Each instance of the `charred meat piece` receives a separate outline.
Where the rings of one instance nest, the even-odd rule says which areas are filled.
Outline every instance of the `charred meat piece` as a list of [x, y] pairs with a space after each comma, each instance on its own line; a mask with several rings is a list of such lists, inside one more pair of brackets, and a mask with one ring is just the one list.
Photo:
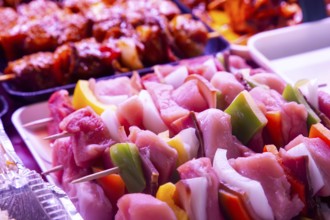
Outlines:
[[110, 38], [115, 39], [117, 39], [123, 36], [129, 37], [133, 37], [135, 35], [135, 31], [133, 26], [122, 18], [117, 16], [113, 16], [113, 18], [94, 23], [93, 28], [93, 37], [94, 37], [100, 42]]
[[62, 46], [57, 49], [54, 54], [54, 57], [56, 61], [56, 72], [61, 72], [62, 82], [66, 83], [75, 82], [79, 79], [88, 79], [92, 77], [98, 77], [106, 75], [111, 75], [113, 72], [112, 65], [112, 61], [119, 56], [119, 51], [115, 48], [108, 44], [101, 44], [97, 42], [94, 38], [90, 38], [74, 43], [69, 43]]
[[[256, 1], [252, 0], [232, 0], [230, 1], [226, 1], [225, 6], [225, 10], [229, 17], [231, 26], [235, 32], [243, 34], [247, 33], [252, 34], [277, 27], [284, 26], [291, 22], [299, 23], [301, 20], [301, 18], [296, 21], [289, 21], [294, 19], [295, 14], [299, 13], [300, 9], [295, 3], [291, 4], [288, 4], [281, 0], [260, 0]], [[290, 7], [293, 6], [294, 8]]]
[[61, 9], [54, 3], [47, 3], [44, 1], [37, 1], [21, 5], [17, 10], [17, 17], [15, 24], [11, 24], [11, 28], [3, 29], [4, 31], [0, 35], [0, 42], [4, 50], [5, 56], [8, 60], [18, 59], [24, 55], [42, 51], [54, 51], [56, 47], [67, 42], [71, 42], [78, 41], [89, 36], [91, 27], [89, 21], [81, 15], [72, 13]]
[[98, 77], [106, 75], [110, 75], [114, 73], [112, 66], [113, 60], [117, 59], [120, 53], [116, 48], [109, 44], [103, 44], [97, 43], [95, 39], [91, 38], [74, 43], [68, 43], [61, 46], [54, 52], [40, 52], [25, 56], [17, 60], [9, 62], [9, 63], [4, 72], [6, 74], [11, 74], [15, 75], [14, 83], [14, 89], [21, 91], [33, 91], [40, 90], [75, 82], [79, 79], [88, 79], [92, 77]]
[[30, 3], [21, 4], [17, 7], [17, 11], [19, 15], [28, 19], [32, 19], [41, 18], [48, 15], [60, 10], [60, 8], [56, 2], [55, 1], [41, 0], [36, 0], [29, 2]]
[[166, 62], [171, 61], [171, 59], [169, 55], [169, 49], [170, 51], [168, 40], [166, 35], [159, 24], [145, 24], [145, 25], [141, 25], [136, 28], [139, 40], [143, 45], [144, 46], [143, 51], [141, 51], [142, 62], [149, 66]]
[[174, 52], [181, 53], [183, 57], [190, 57], [197, 56], [203, 54], [206, 45], [208, 40], [208, 31], [202, 22], [193, 19], [191, 14], [182, 14], [184, 15], [179, 15], [175, 17], [170, 21], [169, 25], [169, 29], [173, 37], [174, 37], [175, 43], [179, 51]]
[[[53, 51], [58, 46], [63, 44], [67, 42], [71, 42], [78, 41], [85, 38], [89, 35], [88, 24], [87, 20], [80, 15], [77, 14], [67, 13], [63, 11], [58, 11], [58, 13], [53, 13], [47, 16], [40, 20], [34, 22], [30, 22], [24, 25], [27, 29], [23, 47], [24, 51], [29, 54], [38, 51]], [[24, 29], [23, 25], [21, 28]]]
[[44, 89], [56, 86], [61, 85], [61, 83], [56, 75], [54, 71], [54, 60], [52, 52], [40, 52], [27, 56], [26, 56], [21, 59], [15, 61], [9, 62], [9, 63], [4, 72], [6, 74], [15, 74], [14, 85], [14, 89], [21, 91], [32, 91], [37, 88], [38, 89]]
[[7, 7], [0, 7], [0, 26], [1, 30], [5, 30], [11, 28], [16, 22], [18, 18], [18, 15], [14, 9]]
[[[2, 38], [6, 37], [2, 35], [4, 35], [4, 32], [9, 32], [9, 31], [16, 23], [18, 18], [18, 14], [17, 13], [14, 9], [7, 7], [0, 7], [0, 31], [1, 29], [0, 36], [0, 47], [2, 51], [5, 51], [7, 46], [8, 45], [3, 44], [4, 39]], [[14, 55], [10, 54], [14, 52], [7, 49], [9, 51], [6, 53], [9, 53], [8, 56], [12, 56]]]

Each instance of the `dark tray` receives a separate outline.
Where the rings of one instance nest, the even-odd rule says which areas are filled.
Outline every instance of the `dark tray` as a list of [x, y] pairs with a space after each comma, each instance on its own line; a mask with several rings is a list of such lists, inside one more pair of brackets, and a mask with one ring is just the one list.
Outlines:
[[[38, 102], [40, 101], [47, 100], [52, 93], [56, 91], [61, 89], [65, 89], [72, 93], [76, 84], [76, 83], [69, 84], [62, 86], [54, 87], [47, 89], [30, 92], [19, 91], [13, 87], [11, 81], [7, 82], [3, 82], [2, 85], [4, 89], [10, 96], [16, 100], [19, 100], [28, 103]], [[220, 37], [210, 38], [207, 44], [203, 55], [209, 55], [224, 51], [229, 50], [229, 44], [224, 38]], [[148, 67], [143, 69], [137, 70], [140, 75], [151, 71], [153, 67]], [[185, 8], [183, 8], [182, 4], [178, 3], [178, 1], [172, 1], [177, 4], [180, 9], [182, 13], [187, 13]], [[121, 76], [122, 73], [119, 74], [111, 75], [110, 78], [115, 77]], [[203, 22], [203, 23], [211, 33], [212, 29]], [[4, 62], [0, 63], [2, 68], [3, 70], [6, 64]], [[196, 16], [192, 15], [194, 19], [199, 20]], [[126, 73], [123, 75], [129, 75], [132, 73]]]
[[6, 114], [8, 110], [8, 104], [4, 97], [2, 96], [0, 96], [0, 118]]

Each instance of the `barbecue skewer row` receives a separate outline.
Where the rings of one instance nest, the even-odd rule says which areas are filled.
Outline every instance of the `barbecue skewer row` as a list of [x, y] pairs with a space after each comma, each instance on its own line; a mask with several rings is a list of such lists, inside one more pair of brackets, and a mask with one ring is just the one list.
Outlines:
[[[3, 74], [3, 72], [0, 76], [0, 82], [6, 82], [12, 80], [17, 79], [21, 77], [21, 74], [20, 74], [16, 72], [14, 73], [9, 73]], [[217, 38], [222, 36], [217, 32], [211, 32], [209, 33], [208, 34], [208, 39]], [[27, 62], [27, 66], [28, 65], [31, 63]], [[23, 60], [25, 59], [21, 60], [22, 62], [26, 62]], [[85, 65], [83, 64], [76, 64], [79, 65]], [[91, 44], [93, 43], [95, 42], [91, 42]], [[111, 50], [107, 51], [107, 52], [111, 52], [109, 51]], [[127, 69], [127, 71], [129, 70], [131, 69]], [[33, 63], [30, 64], [33, 65]], [[15, 65], [17, 64], [12, 64]], [[60, 65], [62, 64], [57, 64]], [[79, 43], [78, 41], [77, 43]], [[35, 56], [37, 56], [36, 54]], [[55, 52], [56, 54], [56, 51]]]
[[[91, 3], [86, 1], [83, 3], [67, 1], [63, 4], [59, 4], [53, 1], [43, 0], [39, 0], [20, 5], [15, 9], [7, 7], [0, 8], [2, 17], [0, 24], [1, 29], [5, 30], [0, 37], [0, 45], [4, 51], [8, 61], [16, 59], [24, 55], [42, 51], [54, 51], [57, 47], [69, 42], [74, 42], [94, 36], [101, 42], [106, 35], [111, 35], [111, 30], [114, 31], [113, 35], [120, 34], [118, 24], [114, 24], [118, 20], [122, 23], [128, 23], [122, 26], [132, 26], [137, 24], [145, 23], [152, 18], [154, 20], [159, 16], [163, 16], [169, 19], [176, 15], [180, 14], [179, 8], [173, 3], [169, 1], [163, 1], [167, 3], [155, 4], [153, 5], [147, 1], [137, 7], [118, 1], [110, 4], [102, 1]], [[139, 7], [143, 7], [145, 5], [158, 12], [158, 14], [147, 13], [143, 13]], [[168, 11], [164, 12], [158, 7], [164, 4], [168, 7]], [[131, 30], [120, 30], [127, 33]], [[133, 19], [130, 14], [134, 14]], [[119, 30], [112, 30], [117, 28]]]
[[[117, 71], [124, 72], [134, 69], [140, 69], [146, 66], [150, 66], [155, 64], [171, 62], [179, 58], [196, 56], [202, 54], [209, 37], [215, 37], [212, 32], [209, 34], [205, 26], [200, 22], [193, 19], [191, 15], [187, 14], [176, 14], [167, 22], [155, 19], [146, 18], [142, 18], [142, 25], [138, 22], [137, 26], [128, 25], [132, 30], [123, 29], [125, 25], [116, 24], [114, 28], [107, 29], [106, 37], [99, 38], [95, 36], [96, 41], [91, 40], [92, 36], [62, 45], [56, 48], [55, 52], [41, 52], [28, 55], [18, 60], [9, 63], [9, 67], [5, 70], [6, 77], [1, 80], [13, 80], [16, 90], [23, 91], [31, 91], [49, 88], [75, 82], [79, 79], [87, 79], [91, 77], [96, 77], [108, 75]], [[116, 46], [110, 45], [114, 42]]]
[[[297, 87], [297, 85], [293, 87], [289, 85], [288, 85], [284, 92], [284, 96], [288, 101], [292, 101], [303, 104], [306, 108], [309, 113], [308, 120], [309, 126], [314, 123], [321, 121], [325, 124], [326, 127], [330, 127], [330, 121], [328, 117], [328, 116], [323, 113], [316, 107], [309, 103], [309, 101], [302, 95], [298, 85]], [[53, 120], [52, 118], [45, 118], [34, 121], [33, 121], [23, 125], [26, 128], [43, 125], [45, 125]], [[64, 132], [60, 133], [59, 133], [43, 138], [46, 140], [53, 140], [59, 138], [68, 136], [68, 133]]]
[[[79, 79], [87, 79], [92, 77], [96, 78], [102, 76], [111, 75], [117, 72], [127, 72], [131, 70], [143, 68], [143, 64], [139, 60], [141, 55], [137, 54], [136, 46], [132, 44], [130, 39], [123, 39], [119, 40], [121, 46], [114, 46], [107, 44], [101, 44], [92, 39], [89, 39], [62, 46], [56, 49], [54, 53], [46, 52], [41, 52], [34, 54], [25, 56], [18, 60], [10, 62], [6, 68], [3, 75], [0, 75], [0, 82], [12, 82], [16, 90], [23, 91], [32, 91], [50, 88], [76, 82]], [[151, 64], [170, 62], [169, 57], [162, 60], [158, 60]], [[132, 57], [135, 57], [136, 62], [131, 62]]]
[[[313, 128], [310, 134], [310, 138], [316, 138], [316, 137], [320, 138], [328, 143], [330, 143], [329, 134], [330, 136], [330, 131], [320, 124], [316, 124], [311, 128]], [[238, 196], [238, 200], [242, 200], [240, 201], [244, 203], [245, 200], [246, 199], [251, 197], [246, 197], [246, 194], [244, 197], [245, 199], [242, 199], [240, 195], [241, 191], [237, 194], [236, 190], [232, 191], [233, 190], [232, 186], [228, 185], [227, 186], [228, 182], [225, 186], [221, 186], [223, 187], [221, 193], [222, 199], [225, 199], [228, 195], [225, 193], [234, 193], [235, 197]], [[102, 173], [98, 173], [83, 177], [75, 181], [72, 181], [72, 183], [77, 183], [81, 181], [86, 181], [93, 180], [97, 178], [103, 177]], [[226, 181], [230, 181], [229, 180], [236, 184], [240, 180], [235, 180], [232, 178], [231, 178], [228, 176], [226, 180]], [[267, 148], [269, 152], [273, 152], [278, 158], [278, 152], [273, 150], [268, 146], [268, 148]], [[243, 211], [249, 213], [249, 215], [251, 214], [249, 210], [243, 207], [244, 208], [240, 207], [242, 208], [238, 211]], [[225, 168], [217, 168], [221, 170], [216, 172], [226, 172], [222, 170], [225, 169], [230, 169], [227, 167]], [[231, 215], [234, 213], [231, 213], [234, 210], [228, 210], [226, 211], [230, 213], [226, 213], [228, 216], [228, 214]], [[230, 205], [224, 201], [226, 200], [224, 200], [222, 204], [225, 204]], [[200, 189], [201, 191], [203, 187], [200, 184]], [[219, 158], [221, 156], [217, 156], [217, 160], [218, 162]], [[221, 167], [225, 166], [223, 165], [219, 166]], [[108, 170], [107, 170], [103, 172], [108, 172]], [[312, 213], [308, 213], [309, 216]], [[225, 188], [229, 186], [229, 190], [228, 188]], [[242, 185], [242, 183], [238, 184], [241, 185]], [[256, 196], [254, 193], [253, 196]], [[257, 210], [261, 207], [257, 206], [259, 207]], [[251, 191], [253, 190], [251, 189], [250, 189]], [[253, 192], [256, 193], [256, 191]], [[157, 198], [159, 198], [158, 195]], [[255, 208], [254, 212], [256, 210]], [[218, 166], [220, 165], [215, 165]]]
[[[244, 94], [243, 94], [244, 95]], [[244, 97], [244, 96], [243, 96]]]
[[[227, 56], [224, 53], [223, 55], [219, 53], [216, 57], [212, 58], [216, 63], [219, 58], [220, 61], [224, 63], [224, 68], [229, 72], [234, 71], [232, 70], [236, 68], [231, 66], [234, 64], [230, 64], [231, 55]], [[79, 96], [85, 97], [84, 93], [91, 93], [86, 91], [86, 90], [88, 86], [86, 83], [82, 83], [80, 80], [76, 86], [76, 89], [72, 97]], [[37, 126], [45, 125], [53, 120], [53, 118], [49, 117], [51, 118], [45, 118], [30, 122], [23, 125], [23, 126], [27, 128]], [[200, 61], [195, 58], [197, 60], [192, 62], [192, 70], [199, 62], [202, 67], [204, 64], [202, 63], [208, 60], [206, 59], [212, 59], [207, 56], [199, 58], [201, 60]], [[188, 64], [192, 61], [185, 60], [183, 60], [174, 68], [178, 68], [178, 69], [182, 66], [183, 68], [187, 66], [187, 67], [191, 66]], [[217, 66], [221, 64], [213, 64], [213, 60], [210, 64], [210, 67], [205, 66], [208, 68], [212, 68], [210, 69], [215, 72], [217, 67], [213, 66], [216, 65]], [[155, 66], [154, 69], [155, 74], [152, 75], [157, 75], [162, 66]], [[133, 75], [132, 77], [138, 78], [138, 73], [134, 71], [133, 70]], [[76, 90], [80, 90], [79, 91], [76, 96]], [[239, 63], [243, 63], [243, 61], [239, 61]], [[203, 74], [203, 72], [201, 72], [197, 74]], [[258, 83], [254, 82], [252, 83], [256, 84]], [[96, 112], [100, 112], [97, 109]], [[78, 88], [78, 87], [83, 87], [79, 89]], [[163, 67], [166, 68], [166, 65]], [[209, 64], [205, 64], [205, 65], [209, 65]]]

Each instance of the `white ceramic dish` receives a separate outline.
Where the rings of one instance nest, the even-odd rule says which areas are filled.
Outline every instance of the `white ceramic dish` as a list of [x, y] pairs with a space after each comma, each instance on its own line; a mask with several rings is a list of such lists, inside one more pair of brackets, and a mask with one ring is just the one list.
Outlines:
[[[251, 37], [248, 42], [248, 49], [249, 47], [251, 57], [261, 66], [280, 75], [286, 81], [293, 84], [300, 79], [317, 79], [319, 84], [330, 84], [330, 18], [326, 18], [326, 19], [278, 29], [257, 34]], [[330, 85], [322, 88], [324, 90], [330, 92]]]
[[[47, 102], [42, 102], [22, 107], [15, 111], [12, 116], [12, 121], [15, 127], [23, 140], [26, 144], [34, 158], [40, 167], [41, 170], [44, 171], [49, 170], [52, 166], [52, 148], [51, 148], [48, 140], [43, 140], [43, 137], [46, 137], [48, 134], [46, 125], [37, 126], [30, 128], [25, 128], [24, 124], [40, 119], [46, 118], [49, 116], [49, 112]], [[51, 175], [47, 175], [47, 180], [52, 183], [57, 184], [55, 180]]]

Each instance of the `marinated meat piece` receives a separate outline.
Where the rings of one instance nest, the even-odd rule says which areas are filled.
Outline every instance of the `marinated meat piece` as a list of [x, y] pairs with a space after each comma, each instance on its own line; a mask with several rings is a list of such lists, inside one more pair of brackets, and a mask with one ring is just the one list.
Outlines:
[[[330, 163], [328, 159], [330, 155], [330, 152], [329, 147], [325, 142], [318, 138], [308, 138], [301, 135], [299, 135], [286, 146], [285, 147], [286, 150], [289, 150], [295, 147], [300, 144], [303, 144], [306, 148], [312, 157], [313, 158], [309, 160], [314, 160], [315, 163], [317, 167], [318, 171], [322, 176], [322, 182], [324, 182], [324, 184], [320, 190], [317, 191], [318, 195], [323, 196], [329, 196], [330, 194], [330, 173], [328, 169], [328, 167]], [[312, 171], [310, 170], [310, 172], [314, 172]]]
[[304, 106], [295, 102], [288, 102], [283, 99], [282, 95], [274, 90], [266, 89], [262, 87], [256, 87], [249, 91], [255, 101], [260, 108], [265, 114], [271, 112], [279, 112], [280, 116], [280, 132], [276, 134], [281, 134], [281, 137], [277, 137], [275, 138], [281, 140], [279, 144], [283, 146], [289, 142], [300, 134], [307, 135], [307, 131], [308, 131], [306, 122], [307, 118], [307, 112]]
[[226, 105], [224, 108], [228, 107], [238, 94], [244, 90], [245, 89], [243, 85], [237, 80], [233, 74], [225, 72], [221, 72], [214, 74], [214, 75], [210, 81], [213, 86], [218, 89], [224, 97], [224, 98]]
[[227, 151], [224, 149], [219, 148], [216, 152], [213, 163], [213, 167], [218, 177], [219, 183], [229, 185], [234, 189], [241, 194], [243, 199], [244, 205], [249, 213], [253, 218], [251, 219], [274, 219], [274, 214], [271, 207], [266, 195], [265, 191], [262, 186], [261, 183], [253, 179], [247, 177], [243, 175], [234, 169], [229, 162], [226, 155]]
[[52, 119], [52, 121], [48, 123], [48, 134], [50, 135], [57, 134], [62, 132], [59, 128], [59, 123], [68, 115], [74, 111], [71, 100], [69, 96], [69, 94], [67, 90], [58, 90], [52, 94], [48, 101], [48, 108], [50, 112], [50, 116]]
[[276, 91], [280, 94], [282, 94], [286, 85], [286, 82], [281, 78], [278, 75], [270, 73], [258, 73], [256, 74], [251, 76], [251, 79], [263, 85], [265, 85], [272, 89]]
[[131, 96], [133, 97], [128, 98], [124, 101], [118, 104], [118, 107], [116, 113], [118, 119], [120, 124], [124, 127], [127, 132], [131, 126], [137, 126], [140, 128], [144, 129], [143, 122], [143, 111], [145, 103], [142, 102], [138, 97], [139, 96]]
[[218, 201], [218, 197], [219, 183], [217, 175], [213, 169], [211, 161], [209, 158], [203, 158], [193, 159], [187, 162], [182, 165], [177, 169], [180, 175], [181, 179], [189, 179], [199, 177], [205, 177], [207, 181], [207, 201], [206, 205], [207, 219], [212, 220], [219, 220], [224, 219], [220, 211]]
[[197, 114], [197, 120], [202, 133], [203, 137], [205, 156], [213, 160], [215, 153], [218, 148], [227, 149], [227, 158], [235, 158], [243, 155], [244, 151], [247, 150], [232, 134], [232, 128], [230, 120], [230, 116], [222, 111], [217, 109], [209, 109]]
[[[94, 79], [92, 84], [91, 82], [91, 87], [96, 97], [99, 97], [100, 101], [102, 98], [100, 97], [105, 96], [115, 96], [124, 95], [128, 97], [138, 93], [138, 92], [131, 84], [131, 79], [128, 77], [123, 76], [125, 77], [118, 77], [106, 80], [94, 81]], [[91, 81], [93, 79], [90, 79], [90, 83]]]
[[172, 96], [173, 88], [173, 86], [154, 82], [145, 82], [144, 85], [151, 96], [155, 104], [155, 105], [160, 113], [161, 117], [165, 124], [169, 127], [171, 127], [171, 124], [176, 120], [189, 114], [188, 110], [178, 105], [174, 100]]
[[113, 216], [111, 203], [105, 195], [103, 189], [99, 185], [94, 182], [86, 182], [75, 184], [71, 183], [71, 181], [84, 176], [90, 174], [90, 169], [85, 169], [77, 166], [75, 163], [74, 157], [72, 149], [72, 144], [71, 140], [68, 136], [67, 138], [58, 139], [54, 142], [53, 146], [53, 150], [52, 161], [54, 166], [62, 165], [65, 168], [57, 173], [57, 178], [63, 189], [67, 194], [83, 218], [87, 220], [100, 219], [112, 219]]
[[4, 71], [5, 74], [14, 74], [15, 76], [13, 85], [15, 90], [24, 91], [34, 91], [36, 88], [41, 89], [45, 89], [61, 85], [63, 85], [54, 71], [54, 60], [52, 52], [40, 52], [38, 53], [32, 54], [24, 57], [18, 60], [9, 62], [8, 65]]
[[54, 173], [57, 179], [58, 183], [62, 185], [64, 189], [68, 187], [69, 186], [71, 181], [90, 174], [90, 169], [78, 167], [75, 162], [73, 153], [72, 148], [72, 143], [69, 137], [58, 139], [51, 144], [52, 148], [52, 163], [53, 167], [59, 166], [63, 166], [63, 169]]
[[115, 220], [126, 220], [133, 219], [137, 220], [154, 219], [175, 220], [176, 216], [170, 207], [164, 202], [159, 200], [152, 196], [147, 194], [137, 193], [133, 193], [131, 194], [127, 194], [120, 198], [117, 203], [119, 209], [115, 217]]
[[90, 167], [94, 163], [97, 158], [101, 156], [106, 148], [111, 146], [115, 142], [110, 139], [110, 134], [106, 126], [100, 117], [89, 107], [82, 108], [72, 113], [62, 120], [59, 126], [61, 130], [66, 131], [71, 134], [72, 148], [73, 153], [76, 164], [81, 167]]
[[278, 162], [275, 155], [267, 152], [268, 153], [256, 154], [245, 158], [241, 157], [236, 159], [229, 160], [231, 166], [238, 172], [242, 175], [257, 181], [261, 184], [265, 192], [268, 202], [272, 209], [276, 219], [291, 219], [299, 214], [303, 207], [303, 204], [296, 194], [292, 195], [291, 192], [291, 186], [288, 181], [285, 174], [283, 169]]
[[310, 217], [315, 216], [316, 212], [316, 198], [312, 196], [313, 192], [312, 187], [310, 181], [310, 177], [308, 169], [308, 161], [309, 159], [307, 155], [303, 156], [290, 156], [283, 148], [279, 150], [280, 156], [280, 162], [287, 176], [288, 180], [292, 186], [294, 192], [297, 193], [300, 199], [305, 205], [304, 209], [302, 212], [304, 216]]
[[189, 80], [183, 84], [173, 91], [172, 96], [174, 101], [180, 106], [190, 111], [199, 112], [206, 110], [208, 108], [208, 104], [206, 99], [203, 96], [199, 90], [196, 80]]
[[323, 91], [318, 91], [318, 100], [319, 110], [329, 118], [330, 118], [330, 94]]
[[70, 184], [70, 188], [66, 190], [69, 197], [77, 208], [78, 212], [80, 213], [84, 220], [106, 220], [113, 219], [113, 208], [110, 201], [106, 196], [101, 186], [94, 182], [90, 181], [74, 184]]
[[152, 132], [147, 130], [142, 130], [137, 127], [133, 126], [130, 129], [129, 141], [134, 142], [139, 149], [143, 149], [148, 153], [150, 160], [158, 171], [159, 173], [159, 184], [162, 184], [168, 181], [175, 169], [178, 155], [176, 150], [168, 145], [164, 140]]

